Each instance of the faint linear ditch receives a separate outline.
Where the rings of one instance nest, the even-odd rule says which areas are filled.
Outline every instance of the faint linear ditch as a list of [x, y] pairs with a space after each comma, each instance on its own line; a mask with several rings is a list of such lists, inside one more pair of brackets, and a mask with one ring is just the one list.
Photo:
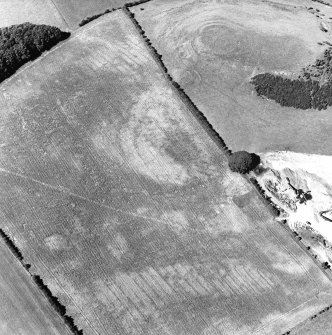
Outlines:
[[60, 16], [63, 21], [66, 25], [69, 30], [71, 30], [71, 29], [69, 24], [62, 13], [59, 9], [58, 7], [54, 1], [55, 0], [50, 0], [50, 1], [57, 12]]

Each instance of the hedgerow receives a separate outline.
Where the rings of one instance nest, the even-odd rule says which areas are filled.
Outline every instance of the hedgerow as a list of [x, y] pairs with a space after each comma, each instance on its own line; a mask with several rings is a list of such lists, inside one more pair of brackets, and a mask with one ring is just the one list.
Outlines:
[[107, 9], [103, 12], [98, 14], [93, 15], [83, 19], [79, 24], [80, 28], [81, 27], [94, 20], [108, 13], [110, 13], [116, 10], [117, 9]]
[[34, 281], [39, 288], [44, 294], [50, 303], [56, 311], [63, 319], [66, 324], [70, 329], [74, 335], [83, 335], [83, 330], [79, 330], [77, 326], [74, 323], [74, 322], [73, 318], [67, 315], [66, 312], [66, 307], [59, 302], [58, 298], [54, 296], [47, 286], [46, 286], [41, 278], [37, 275], [33, 275], [32, 277]]
[[138, 1], [130, 2], [121, 7], [110, 9], [106, 9], [104, 12], [87, 17], [82, 20], [79, 24], [80, 28], [81, 27], [94, 20], [108, 13], [110, 13], [116, 10], [120, 10], [119, 9], [132, 7], [148, 2], [152, 0], [142, 0]]
[[[128, 3], [123, 9], [124, 12], [129, 18], [133, 24], [144, 41], [151, 55], [159, 66], [162, 71], [165, 75], [167, 79], [172, 85], [172, 86], [194, 116], [206, 130], [209, 135], [214, 141], [224, 152], [227, 156], [231, 155], [232, 151], [227, 147], [224, 141], [219, 134], [213, 127], [206, 117], [198, 108], [186, 93], [184, 89], [177, 83], [169, 73], [167, 68], [164, 63], [162, 57], [151, 43], [150, 39], [146, 36], [145, 32], [142, 27], [136, 19], [134, 14], [127, 8], [132, 6]], [[143, 1], [140, 3], [146, 2], [151, 0]]]
[[23, 260], [23, 256], [19, 249], [20, 248], [17, 248], [13, 241], [10, 238], [1, 228], [0, 231], [0, 235], [3, 240], [7, 246], [8, 246], [11, 251], [16, 257], [16, 258], [22, 262]]
[[2, 238], [5, 243], [9, 248], [14, 255], [20, 262], [31, 276], [35, 283], [50, 303], [57, 313], [61, 316], [65, 323], [74, 335], [83, 335], [83, 330], [81, 330], [76, 326], [72, 317], [66, 314], [66, 307], [59, 302], [58, 298], [53, 295], [49, 288], [45, 285], [43, 281], [39, 275], [31, 275], [29, 270], [31, 266], [30, 264], [24, 262], [23, 256], [21, 252], [18, 247], [14, 244], [13, 240], [0, 228], [0, 238]]

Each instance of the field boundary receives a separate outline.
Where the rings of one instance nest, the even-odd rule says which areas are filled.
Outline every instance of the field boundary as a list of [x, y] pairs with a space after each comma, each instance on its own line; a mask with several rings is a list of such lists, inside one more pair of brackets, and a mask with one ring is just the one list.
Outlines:
[[32, 279], [38, 289], [50, 304], [54, 310], [59, 316], [62, 320], [68, 329], [75, 335], [83, 335], [83, 330], [78, 329], [73, 318], [66, 313], [66, 307], [60, 303], [58, 299], [45, 284], [39, 275], [32, 274], [29, 269], [30, 269], [31, 265], [24, 262], [24, 258], [23, 255], [12, 239], [6, 234], [4, 230], [0, 228], [0, 236], [6, 245], [10, 250], [14, 256], [19, 262]]
[[81, 27], [98, 18], [109, 13], [113, 12], [117, 10], [123, 9], [125, 7], [129, 8], [130, 7], [138, 6], [138, 5], [146, 3], [151, 1], [153, 0], [138, 0], [140, 1], [129, 2], [120, 7], [113, 8], [111, 9], [107, 9], [103, 12], [89, 16], [81, 20], [81, 22], [77, 25], [80, 27]]
[[[126, 6], [122, 9], [129, 19], [133, 24], [141, 37], [142, 37], [149, 52], [161, 69], [166, 78], [171, 84], [171, 86], [198, 122], [210, 137], [225, 154], [227, 158], [233, 153], [228, 147], [220, 135], [214, 128], [205, 115], [197, 107], [183, 89], [172, 77], [169, 73], [162, 59], [162, 55], [159, 54], [157, 50], [152, 44], [151, 40], [147, 37], [143, 28], [136, 19], [134, 14]], [[271, 198], [266, 195], [256, 178], [249, 177], [248, 175], [243, 175], [243, 178], [250, 184], [251, 184], [258, 194], [259, 198], [272, 213], [275, 218], [280, 215], [282, 210], [278, 205], [273, 202]], [[332, 274], [324, 270], [321, 265], [311, 252], [310, 254], [307, 248], [303, 243], [298, 235], [294, 235], [294, 232], [286, 224], [287, 220], [280, 221], [276, 220], [281, 227], [287, 231], [287, 233], [295, 242], [313, 261], [322, 273], [332, 282]], [[303, 321], [310, 320], [316, 316], [315, 315], [308, 318]], [[283, 334], [290, 334], [289, 331]], [[317, 294], [320, 294], [319, 288]], [[323, 310], [324, 312], [327, 307]]]
[[122, 8], [123, 7], [115, 7], [117, 8], [107, 9], [104, 12], [90, 16], [87, 17], [81, 20], [81, 21], [78, 25], [78, 29], [95, 20], [102, 16], [113, 12]]
[[138, 33], [143, 39], [145, 43], [144, 43], [149, 53], [153, 58], [156, 62], [159, 67], [166, 78], [171, 84], [173, 90], [180, 98], [180, 99], [189, 110], [198, 122], [205, 130], [208, 134], [211, 139], [216, 143], [219, 148], [223, 150], [224, 154], [228, 157], [233, 153], [227, 146], [225, 142], [206, 117], [198, 108], [189, 97], [182, 88], [172, 77], [169, 73], [162, 59], [162, 56], [158, 52], [152, 45], [150, 39], [146, 36], [145, 32], [136, 19], [134, 14], [130, 11], [128, 6], [124, 6], [122, 9], [123, 11], [132, 23], [138, 32]]
[[[184, 90], [172, 77], [169, 73], [162, 59], [162, 57], [157, 50], [152, 44], [151, 40], [147, 37], [142, 27], [136, 19], [134, 13], [130, 12], [129, 7], [124, 6], [123, 10], [138, 31], [139, 35], [142, 37], [149, 52], [162, 70], [167, 80], [170, 81], [172, 87], [180, 97], [183, 102], [210, 137], [224, 152], [228, 158], [232, 154], [232, 150], [228, 147], [223, 139], [206, 117], [191, 100]], [[282, 209], [272, 201], [272, 198], [267, 196], [256, 178], [248, 175], [242, 175], [244, 179], [246, 179], [248, 183], [252, 185], [259, 195], [259, 197], [270, 211], [274, 217], [278, 217], [282, 213]], [[306, 247], [297, 234], [295, 236], [294, 233], [284, 222], [277, 220], [280, 226], [284, 228], [296, 243], [304, 250], [307, 255], [311, 257], [322, 272], [327, 276], [330, 281], [332, 281], [332, 274], [324, 270], [312, 253], [309, 253]], [[287, 221], [286, 219], [282, 221]]]
[[312, 0], [312, 2], [315, 2], [320, 3], [327, 6], [332, 7], [332, 5], [327, 2], [326, 2], [322, 0]]
[[[123, 10], [138, 31], [139, 35], [142, 37], [149, 52], [162, 70], [166, 78], [171, 84], [171, 86], [180, 98], [209, 136], [223, 151], [228, 158], [232, 154], [232, 150], [227, 146], [220, 134], [216, 131], [203, 112], [200, 111], [183, 89], [172, 77], [169, 73], [162, 59], [162, 54], [161, 56], [152, 44], [151, 40], [146, 36], [145, 32], [135, 17], [134, 13], [131, 12], [128, 7], [124, 6]], [[255, 178], [250, 177], [247, 175], [243, 175], [243, 178], [247, 180], [259, 194], [261, 199], [272, 213], [276, 217], [280, 215], [282, 210], [278, 205], [273, 202], [271, 198], [267, 196]]]
[[332, 304], [330, 305], [329, 305], [315, 314], [309, 318], [303, 321], [292, 328], [288, 331], [282, 334], [283, 335], [291, 335], [293, 331], [295, 331], [297, 327], [301, 326], [302, 325], [307, 322], [310, 322], [317, 317], [319, 317], [320, 318], [325, 316], [326, 318], [326, 315], [320, 316], [320, 315], [325, 313], [332, 309]]

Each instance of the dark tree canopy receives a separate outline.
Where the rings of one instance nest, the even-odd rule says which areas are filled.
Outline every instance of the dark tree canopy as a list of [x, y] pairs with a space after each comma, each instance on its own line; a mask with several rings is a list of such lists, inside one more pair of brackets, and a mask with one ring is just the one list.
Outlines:
[[89, 17], [87, 17], [80, 22], [79, 25], [81, 27], [94, 20], [104, 15], [105, 14], [110, 13], [114, 11], [114, 9], [106, 9], [105, 12], [93, 15]]
[[322, 59], [317, 59], [315, 63], [303, 69], [303, 74], [297, 79], [291, 79], [278, 75], [267, 73], [258, 74], [252, 78], [252, 82], [258, 95], [266, 97], [275, 101], [282, 106], [292, 107], [302, 109], [308, 109], [312, 108], [320, 110], [332, 105], [332, 48], [326, 49]]
[[263, 73], [256, 76], [252, 79], [252, 82], [255, 86], [256, 91], [259, 96], [264, 96], [277, 102], [282, 106], [293, 107], [301, 109], [307, 109], [312, 108], [312, 98], [311, 93], [314, 89], [317, 90], [317, 82], [311, 80], [307, 81], [300, 79], [293, 80], [276, 75], [271, 74], [267, 73]]
[[246, 151], [237, 151], [232, 154], [229, 158], [229, 166], [231, 170], [231, 171], [240, 173], [244, 174], [247, 173], [255, 168], [260, 162], [260, 157], [254, 153], [250, 153]]
[[35, 59], [45, 51], [50, 49], [60, 41], [64, 40], [70, 36], [70, 32], [64, 32], [55, 27], [46, 25], [37, 25], [28, 23], [21, 24], [3, 28], [0, 29], [0, 82], [1, 82], [16, 72], [17, 69], [29, 61]]

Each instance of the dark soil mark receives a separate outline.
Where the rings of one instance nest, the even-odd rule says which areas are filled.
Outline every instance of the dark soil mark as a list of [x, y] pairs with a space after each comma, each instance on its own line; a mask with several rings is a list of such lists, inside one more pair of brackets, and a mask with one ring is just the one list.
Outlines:
[[250, 204], [251, 200], [255, 194], [254, 190], [249, 192], [242, 195], [237, 196], [233, 196], [233, 201], [239, 208], [243, 208], [248, 205]]

